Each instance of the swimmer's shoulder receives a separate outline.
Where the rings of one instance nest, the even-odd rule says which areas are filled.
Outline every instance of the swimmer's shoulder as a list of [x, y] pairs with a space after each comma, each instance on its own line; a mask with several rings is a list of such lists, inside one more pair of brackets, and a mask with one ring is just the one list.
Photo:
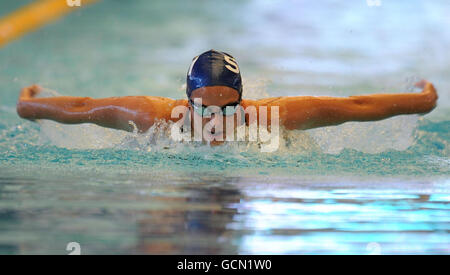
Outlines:
[[188, 105], [188, 100], [184, 99], [174, 99], [166, 97], [154, 96], [141, 96], [145, 99], [150, 102], [154, 104], [163, 105], [167, 105], [168, 107], [185, 106], [187, 107]]
[[144, 96], [148, 103], [151, 103], [148, 107], [148, 111], [151, 117], [160, 119], [171, 120], [172, 112], [177, 111], [177, 107], [181, 107], [183, 111], [188, 109], [188, 100], [184, 99], [174, 99], [165, 97], [153, 96]]
[[243, 99], [241, 103], [241, 105], [245, 108], [250, 107], [248, 106], [253, 106], [257, 107], [262, 106], [269, 106], [275, 104], [279, 104], [286, 97], [270, 97], [268, 98], [264, 98], [255, 100], [251, 99]]

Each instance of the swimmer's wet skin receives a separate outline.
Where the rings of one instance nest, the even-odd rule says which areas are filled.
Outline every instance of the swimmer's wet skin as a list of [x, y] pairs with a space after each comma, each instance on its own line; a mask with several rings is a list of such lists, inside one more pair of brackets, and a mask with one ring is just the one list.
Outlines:
[[[133, 121], [140, 132], [145, 132], [158, 120], [177, 122], [181, 117], [172, 118], [171, 114], [174, 107], [181, 106], [188, 107], [192, 117], [200, 118], [204, 126], [208, 123], [217, 126], [218, 122], [224, 123], [224, 119], [219, 120], [217, 115], [203, 116], [207, 106], [216, 106], [220, 107], [241, 105], [245, 109], [250, 106], [260, 107], [267, 106], [268, 112], [267, 123], [270, 128], [270, 121], [271, 107], [279, 106], [280, 125], [289, 130], [301, 130], [341, 124], [350, 121], [374, 121], [405, 114], [426, 114], [435, 108], [438, 95], [433, 85], [429, 82], [423, 80], [415, 85], [423, 90], [419, 93], [380, 94], [353, 96], [343, 98], [333, 97], [317, 97], [307, 96], [267, 98], [258, 100], [250, 100], [242, 99], [242, 83], [239, 68], [235, 59], [229, 54], [217, 51], [210, 50], [194, 58], [188, 71], [187, 80], [187, 100], [183, 99], [176, 100], [162, 97], [146, 96], [138, 96], [116, 97], [97, 99], [86, 97], [72, 97], [66, 96], [47, 98], [35, 98], [43, 90], [36, 85], [25, 88], [21, 91], [17, 107], [17, 111], [20, 117], [31, 120], [40, 119], [47, 119], [67, 124], [92, 123], [105, 127], [129, 131], [133, 131], [135, 127], [128, 122]], [[240, 112], [230, 112], [222, 115], [233, 115], [235, 120], [234, 127], [239, 126], [238, 119]], [[250, 116], [246, 116], [244, 121], [247, 125], [251, 124]], [[203, 103], [199, 106], [194, 103], [199, 99]]]

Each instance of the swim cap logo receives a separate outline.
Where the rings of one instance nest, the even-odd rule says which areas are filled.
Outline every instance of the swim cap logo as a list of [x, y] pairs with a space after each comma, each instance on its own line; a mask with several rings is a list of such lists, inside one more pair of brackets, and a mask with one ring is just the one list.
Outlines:
[[234, 58], [231, 57], [227, 55], [224, 55], [224, 60], [230, 65], [225, 65], [226, 68], [231, 71], [237, 74], [240, 72], [237, 63]]
[[191, 64], [188, 72], [188, 76], [190, 76], [192, 74], [192, 70], [196, 61], [198, 60], [199, 56], [198, 56], [194, 58]]

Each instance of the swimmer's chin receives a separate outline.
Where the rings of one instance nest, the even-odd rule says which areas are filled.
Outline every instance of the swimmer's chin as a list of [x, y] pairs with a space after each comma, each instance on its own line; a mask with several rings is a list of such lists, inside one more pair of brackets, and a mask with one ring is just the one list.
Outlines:
[[225, 140], [220, 140], [212, 139], [206, 140], [208, 139], [203, 139], [203, 144], [211, 146], [218, 146], [223, 145], [225, 144]]
[[214, 140], [209, 143], [211, 146], [217, 146], [222, 145], [226, 142], [224, 141], [222, 141]]
[[211, 146], [216, 146], [223, 145], [225, 142], [225, 138], [223, 133], [212, 134], [208, 133], [206, 137], [204, 137], [203, 141]]

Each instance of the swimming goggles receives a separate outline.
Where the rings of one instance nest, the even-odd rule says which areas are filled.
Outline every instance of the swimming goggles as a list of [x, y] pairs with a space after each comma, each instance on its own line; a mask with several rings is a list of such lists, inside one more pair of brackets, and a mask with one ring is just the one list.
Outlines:
[[[215, 108], [207, 108], [211, 106], [200, 105], [202, 106], [200, 106], [195, 104], [193, 100], [189, 98], [189, 101], [195, 112], [199, 114], [201, 116], [210, 116], [214, 113], [218, 113], [218, 111], [214, 111]], [[223, 115], [226, 116], [230, 116], [234, 115], [237, 111], [239, 107], [240, 102], [235, 102], [226, 105], [222, 107], [217, 107], [220, 108]]]

